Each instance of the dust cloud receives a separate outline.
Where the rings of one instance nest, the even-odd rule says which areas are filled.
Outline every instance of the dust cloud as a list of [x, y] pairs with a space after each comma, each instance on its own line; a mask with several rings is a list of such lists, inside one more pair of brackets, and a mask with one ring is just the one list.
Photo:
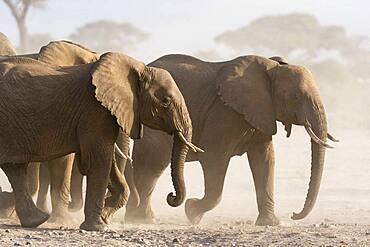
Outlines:
[[[293, 126], [291, 138], [286, 138], [283, 126], [278, 123], [278, 132], [273, 138], [276, 158], [275, 171], [275, 212], [285, 228], [259, 228], [252, 225], [258, 215], [256, 199], [251, 171], [245, 154], [231, 159], [226, 177], [222, 199], [219, 205], [205, 215], [199, 228], [188, 225], [184, 211], [184, 204], [176, 209], [166, 204], [166, 195], [173, 190], [169, 167], [159, 180], [152, 196], [152, 207], [160, 224], [156, 226], [131, 225], [123, 224], [124, 208], [118, 211], [113, 220], [113, 228], [128, 235], [138, 231], [139, 236], [131, 235], [136, 244], [162, 243], [168, 242], [154, 242], [168, 237], [181, 240], [182, 233], [185, 242], [187, 237], [198, 244], [208, 243], [202, 241], [213, 234], [225, 236], [230, 233], [230, 238], [225, 237], [223, 244], [228, 243], [240, 237], [250, 240], [252, 234], [275, 234], [283, 237], [279, 238], [280, 244], [298, 232], [311, 231], [318, 235], [299, 235], [304, 238], [316, 238], [319, 244], [333, 241], [330, 234], [334, 234], [337, 243], [357, 243], [352, 239], [347, 241], [343, 234], [361, 234], [362, 238], [368, 238], [370, 232], [365, 232], [370, 223], [370, 99], [370, 37], [350, 35], [350, 30], [338, 25], [324, 25], [316, 17], [309, 14], [291, 14], [262, 16], [250, 22], [242, 22], [229, 30], [220, 30], [209, 43], [213, 44], [206, 49], [195, 47], [189, 52], [169, 47], [170, 51], [190, 54], [209, 61], [227, 60], [241, 55], [256, 54], [268, 57], [275, 55], [283, 56], [289, 63], [303, 65], [309, 68], [316, 79], [326, 111], [329, 131], [341, 142], [332, 144], [335, 148], [326, 152], [326, 161], [318, 199], [314, 208], [307, 218], [297, 222], [289, 219], [293, 212], [298, 212], [302, 209], [306, 196], [310, 175], [310, 160], [311, 154], [309, 137], [303, 127]], [[141, 29], [133, 23], [101, 21], [94, 21], [90, 23], [75, 25], [75, 31], [63, 36], [81, 42], [86, 46], [101, 51], [111, 46], [116, 50], [133, 53], [140, 50], [139, 54], [154, 54], [158, 57], [171, 52], [153, 48], [161, 42], [155, 34], [155, 30]], [[187, 190], [187, 198], [202, 198], [204, 189], [202, 168], [198, 162], [189, 162], [185, 168], [185, 178]], [[29, 35], [29, 48], [34, 50], [60, 35], [53, 33]], [[12, 190], [4, 174], [0, 172], [0, 185], [3, 190]], [[319, 228], [315, 230], [305, 228], [328, 223], [335, 225], [337, 230]], [[117, 33], [108, 40], [104, 39], [109, 27], [113, 23]], [[141, 230], [153, 233], [151, 240], [140, 242], [146, 233], [139, 234]], [[203, 240], [199, 242], [192, 235], [199, 231], [204, 233]], [[82, 211], [75, 215], [77, 223], [83, 219]], [[364, 225], [364, 228], [356, 228], [357, 224]], [[96, 238], [86, 239], [85, 244]], [[100, 33], [99, 39], [95, 39], [96, 33]], [[145, 61], [150, 62], [147, 57], [141, 57]], [[163, 231], [162, 235], [155, 230]]]

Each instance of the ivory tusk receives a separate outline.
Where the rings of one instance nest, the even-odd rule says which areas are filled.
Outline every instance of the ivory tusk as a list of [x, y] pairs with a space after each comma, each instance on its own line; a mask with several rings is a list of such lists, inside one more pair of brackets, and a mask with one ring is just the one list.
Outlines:
[[127, 157], [118, 146], [116, 143], [114, 145], [115, 149], [122, 158], [127, 159]]
[[187, 140], [186, 139], [182, 133], [181, 132], [177, 132], [178, 135], [183, 142], [190, 148], [195, 152], [202, 152], [202, 153], [205, 151], [203, 150], [190, 142]]
[[312, 140], [318, 144], [327, 148], [335, 148], [331, 146], [323, 141], [318, 137], [316, 135], [308, 124], [305, 124], [304, 126], [307, 132], [310, 136]]
[[329, 133], [327, 133], [327, 135], [328, 139], [329, 139], [334, 142], [339, 142], [339, 140], [334, 137]]

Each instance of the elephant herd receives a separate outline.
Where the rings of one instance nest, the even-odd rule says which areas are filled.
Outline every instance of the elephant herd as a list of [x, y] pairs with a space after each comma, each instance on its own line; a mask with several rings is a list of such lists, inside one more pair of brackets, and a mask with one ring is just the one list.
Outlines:
[[[54, 41], [41, 48], [39, 53], [17, 55], [6, 36], [0, 33], [0, 165], [12, 187], [12, 192], [0, 191], [0, 216], [8, 217], [15, 211], [23, 227], [36, 227], [46, 221], [62, 222], [71, 217], [69, 211], [79, 211], [83, 205], [83, 176], [88, 177], [84, 210], [85, 217], [80, 229], [104, 231], [117, 210], [126, 205], [125, 221], [155, 223], [155, 218], [151, 205], [151, 196], [157, 181], [167, 166], [171, 163], [171, 175], [175, 193], [168, 194], [167, 203], [174, 207], [180, 206], [186, 199], [184, 169], [186, 161], [199, 161], [203, 170], [205, 188], [203, 199], [191, 198], [186, 200], [185, 213], [191, 223], [199, 223], [206, 212], [214, 209], [221, 200], [226, 172], [231, 158], [246, 153], [254, 180], [258, 209], [257, 225], [279, 225], [279, 220], [274, 211], [274, 151], [272, 137], [277, 131], [276, 121], [283, 123], [289, 138], [293, 124], [305, 127], [311, 142], [311, 173], [307, 195], [302, 211], [293, 214], [292, 219], [297, 220], [306, 217], [313, 208], [318, 195], [324, 166], [325, 150], [331, 147], [326, 140], [338, 141], [328, 133], [325, 110], [312, 74], [306, 67], [291, 64], [279, 57], [266, 58], [253, 55], [241, 56], [229, 61], [219, 62], [206, 62], [187, 55], [166, 55], [146, 65], [142, 62], [121, 53], [98, 54], [78, 44], [67, 41]], [[49, 184], [52, 208], [50, 216], [46, 201]], [[134, 147], [130, 149], [130, 139], [134, 139]], [[38, 192], [36, 206], [32, 198]]]

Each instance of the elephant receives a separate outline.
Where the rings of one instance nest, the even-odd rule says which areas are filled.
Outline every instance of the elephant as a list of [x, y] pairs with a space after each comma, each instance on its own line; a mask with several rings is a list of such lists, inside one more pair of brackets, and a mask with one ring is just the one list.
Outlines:
[[[172, 206], [178, 206], [183, 203], [185, 196], [185, 187], [183, 175], [184, 164], [189, 148], [195, 152], [203, 150], [192, 144], [192, 125], [185, 101], [170, 73], [163, 69], [148, 66], [133, 58], [121, 53], [106, 52], [95, 62], [87, 64], [67, 67], [54, 66], [37, 60], [25, 57], [8, 58], [0, 63], [0, 73], [2, 80], [0, 92], [2, 101], [0, 105], [1, 118], [0, 133], [0, 164], [14, 190], [15, 210], [23, 227], [36, 227], [46, 221], [49, 215], [37, 208], [27, 190], [27, 178], [26, 167], [29, 162], [40, 162], [54, 159], [74, 152], [80, 173], [87, 176], [87, 189], [84, 211], [85, 217], [80, 229], [101, 231], [107, 228], [106, 219], [126, 203], [129, 189], [119, 171], [114, 156], [114, 146], [119, 130], [134, 139], [142, 138], [143, 134], [143, 125], [163, 131], [173, 136], [172, 161], [172, 179], [176, 194], [170, 193], [166, 200]], [[106, 188], [110, 186], [111, 195], [104, 200]]]
[[[280, 221], [275, 214], [274, 203], [274, 149], [271, 137], [277, 133], [277, 120], [283, 124], [289, 138], [293, 124], [305, 127], [311, 139], [311, 177], [307, 197], [302, 211], [292, 216], [294, 220], [302, 219], [308, 215], [314, 206], [318, 194], [324, 166], [325, 149], [332, 146], [326, 143], [328, 137], [335, 142], [337, 140], [328, 133], [325, 110], [312, 74], [303, 66], [288, 64], [286, 60], [279, 57], [266, 58], [253, 55], [242, 56], [229, 61], [219, 62], [206, 62], [190, 56], [173, 54], [162, 57], [147, 65], [168, 70], [174, 78], [186, 101], [193, 126], [193, 143], [203, 147], [206, 153], [190, 153], [185, 161], [199, 161], [203, 170], [205, 189], [203, 199], [191, 198], [185, 202], [185, 214], [192, 224], [196, 224], [200, 222], [205, 213], [216, 207], [221, 201], [225, 176], [230, 160], [233, 156], [247, 154], [248, 159], [254, 182], [259, 213], [255, 225], [278, 225]], [[161, 132], [145, 127], [146, 137], [135, 141], [133, 156], [134, 184], [129, 184], [131, 193], [126, 208], [125, 220], [133, 222], [154, 223], [155, 219], [150, 202], [152, 193], [158, 179], [170, 161], [171, 140]]]
[[[32, 198], [38, 192], [37, 206], [47, 213], [46, 196], [50, 180], [49, 173], [51, 178], [51, 200], [53, 209], [49, 221], [53, 222], [64, 221], [70, 217], [66, 217], [67, 213], [66, 209], [69, 201], [69, 195], [71, 171], [73, 162], [73, 154], [62, 157], [42, 163], [41, 171], [38, 163], [31, 163], [28, 167], [27, 171], [28, 177], [28, 189]], [[27, 57], [42, 61], [46, 63], [62, 66], [69, 66], [93, 62], [98, 60], [99, 56], [98, 54], [78, 44], [68, 41], [54, 41], [41, 48], [40, 52], [36, 54], [17, 55], [20, 57]], [[0, 200], [2, 207], [0, 210], [1, 217], [9, 217], [10, 213], [14, 211], [14, 198], [12, 193], [6, 192], [0, 193]], [[16, 56], [16, 53], [3, 53], [2, 56]], [[10, 45], [9, 41], [6, 45]], [[41, 174], [39, 179], [39, 171]]]
[[[0, 186], [0, 202], [3, 207], [4, 208], [0, 208], [0, 217], [8, 217], [13, 214], [14, 210], [14, 203], [13, 194], [9, 192], [3, 192]], [[30, 163], [28, 167], [27, 173], [29, 174], [28, 187], [29, 193], [33, 196], [35, 195], [38, 189], [38, 163]], [[0, 57], [6, 58], [16, 56], [16, 51], [9, 40], [6, 35], [0, 32]]]
[[[50, 184], [50, 189], [52, 209], [51, 215], [48, 222], [75, 223], [67, 211], [75, 212], [79, 210], [83, 207], [82, 190], [82, 183], [83, 177], [78, 170], [73, 154], [46, 162], [38, 163], [31, 163], [28, 167], [27, 171], [28, 175], [28, 185], [29, 191], [32, 197], [38, 192], [37, 197], [37, 207], [48, 213], [47, 198], [48, 189]], [[33, 54], [20, 55], [20, 57], [27, 57], [35, 59], [51, 64], [62, 66], [69, 66], [88, 63], [96, 61], [99, 57], [97, 53], [79, 44], [69, 41], [61, 40], [63, 41], [53, 41], [41, 48], [39, 53]], [[0, 201], [3, 208], [0, 209], [0, 215], [3, 217], [9, 217], [14, 210], [14, 201], [13, 194], [8, 192], [4, 192], [0, 194]], [[129, 139], [128, 137], [122, 138], [119, 137], [117, 143], [116, 161], [120, 171], [124, 170], [124, 163], [128, 157], [122, 153], [127, 152], [129, 143], [121, 140]], [[119, 136], [125, 136], [124, 132]], [[71, 202], [68, 201], [71, 195]]]

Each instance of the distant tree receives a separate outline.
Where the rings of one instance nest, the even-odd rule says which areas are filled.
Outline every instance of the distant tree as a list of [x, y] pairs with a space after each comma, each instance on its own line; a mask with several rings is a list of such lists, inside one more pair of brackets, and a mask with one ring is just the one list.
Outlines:
[[87, 46], [92, 49], [99, 52], [112, 51], [126, 51], [135, 47], [136, 43], [141, 42], [145, 40], [149, 37], [149, 34], [142, 31], [133, 25], [129, 23], [122, 23], [106, 20], [101, 20], [95, 22], [89, 23], [77, 29], [74, 33], [69, 36], [69, 38], [82, 44]]
[[19, 32], [20, 52], [23, 53], [27, 52], [28, 38], [28, 32], [26, 24], [26, 19], [27, 15], [29, 12], [30, 8], [43, 8], [46, 0], [3, 0], [4, 2], [9, 8], [13, 17], [15, 18]]
[[315, 17], [307, 14], [288, 14], [286, 15], [268, 16], [259, 18], [253, 21], [249, 24], [233, 31], [228, 31], [221, 34], [215, 38], [216, 42], [222, 43], [235, 51], [253, 52], [258, 54], [265, 53], [281, 55], [287, 57], [298, 50], [301, 54], [309, 59], [316, 57], [318, 52], [323, 49], [334, 49], [342, 52], [348, 50], [353, 49], [353, 41], [348, 37], [344, 28], [339, 26], [322, 26]]

